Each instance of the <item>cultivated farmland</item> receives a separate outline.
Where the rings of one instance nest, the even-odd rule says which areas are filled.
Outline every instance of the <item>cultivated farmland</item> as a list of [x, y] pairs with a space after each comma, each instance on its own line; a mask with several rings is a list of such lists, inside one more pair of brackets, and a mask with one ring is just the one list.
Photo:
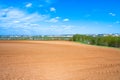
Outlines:
[[81, 44], [73, 42], [65, 41], [0, 41], [0, 80], [120, 80], [120, 49], [113, 48], [101, 47], [89, 45]]

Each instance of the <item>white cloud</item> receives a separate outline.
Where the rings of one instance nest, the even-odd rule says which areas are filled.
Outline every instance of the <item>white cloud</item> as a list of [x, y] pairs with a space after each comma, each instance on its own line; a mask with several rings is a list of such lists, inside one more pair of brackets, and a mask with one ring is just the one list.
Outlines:
[[27, 8], [32, 7], [32, 3], [29, 3], [25, 5]]
[[16, 20], [14, 21], [12, 22], [14, 23], [19, 23], [21, 22]]
[[15, 35], [13, 34], [21, 35], [28, 34], [26, 35], [37, 34], [49, 34], [54, 33], [52, 34], [58, 33], [62, 34], [67, 33], [69, 33], [73, 31], [70, 25], [56, 24], [54, 23], [61, 22], [62, 22], [60, 17], [51, 18], [51, 17], [47, 15], [43, 15], [36, 13], [29, 14], [21, 10], [14, 8], [9, 8], [5, 9], [1, 9], [0, 12], [0, 35], [3, 34], [8, 34]]
[[22, 23], [30, 22], [28, 23], [33, 22], [31, 23], [36, 22], [43, 21], [49, 17], [45, 15], [41, 15], [37, 13], [29, 14], [26, 13], [20, 10], [12, 8], [9, 8], [7, 12], [3, 10], [0, 11], [0, 13], [5, 13], [6, 15], [4, 18], [2, 14], [0, 14], [0, 20], [6, 22], [10, 22], [14, 21], [17, 22], [15, 21], [20, 22], [24, 22]]
[[66, 22], [69, 21], [69, 20], [70, 19], [66, 18], [62, 21]]
[[68, 25], [51, 25], [49, 29], [49, 31], [53, 32], [57, 34], [70, 34], [71, 33], [72, 35], [74, 26]]
[[[5, 33], [3, 34], [10, 33], [8, 34], [13, 34], [17, 33], [19, 35], [20, 33], [23, 34], [25, 33], [26, 35], [28, 31], [28, 34], [33, 33], [31, 34], [37, 33], [35, 34], [40, 33], [41, 30], [42, 32], [42, 24], [39, 23], [44, 23], [46, 19], [47, 20], [49, 17], [46, 15], [41, 15], [37, 13], [29, 14], [26, 13], [20, 10], [12, 8], [7, 8], [9, 9], [4, 9], [0, 10], [0, 29], [0, 34]], [[1, 13], [5, 13], [6, 16], [2, 16], [4, 15], [2, 14]], [[1, 30], [3, 29], [8, 29], [6, 30]]]
[[55, 12], [57, 10], [53, 7], [51, 7], [50, 10], [51, 12]]
[[51, 20], [46, 20], [46, 22], [48, 22], [55, 23], [59, 21], [60, 17], [56, 17], [54, 18], [49, 19]]
[[117, 16], [116, 15], [115, 13], [109, 13], [109, 15], [113, 16]]

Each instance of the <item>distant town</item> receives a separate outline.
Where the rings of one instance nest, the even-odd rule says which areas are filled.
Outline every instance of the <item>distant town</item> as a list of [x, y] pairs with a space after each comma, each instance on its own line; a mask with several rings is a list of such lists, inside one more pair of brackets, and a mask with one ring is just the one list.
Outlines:
[[[72, 36], [76, 34], [62, 34], [60, 35], [0, 35], [0, 40], [69, 40], [69, 38], [74, 37]], [[120, 36], [120, 33], [115, 33], [111, 34], [80, 34], [83, 35], [95, 37], [100, 36]]]
[[116, 47], [120, 47], [120, 34], [118, 33], [114, 33], [116, 34], [70, 34], [56, 35], [32, 35], [34, 36], [28, 35], [0, 35], [0, 40], [39, 40], [43, 41], [41, 40], [45, 41], [54, 40], [58, 40], [71, 41], [78, 42], [86, 44], [97, 45], [103, 46]]

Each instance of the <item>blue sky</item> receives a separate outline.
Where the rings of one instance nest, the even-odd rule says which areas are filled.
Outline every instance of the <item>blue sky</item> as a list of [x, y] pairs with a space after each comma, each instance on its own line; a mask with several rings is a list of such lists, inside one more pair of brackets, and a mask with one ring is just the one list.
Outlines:
[[68, 34], [90, 34], [111, 33], [120, 33], [120, 0], [0, 0], [0, 35], [43, 35]]

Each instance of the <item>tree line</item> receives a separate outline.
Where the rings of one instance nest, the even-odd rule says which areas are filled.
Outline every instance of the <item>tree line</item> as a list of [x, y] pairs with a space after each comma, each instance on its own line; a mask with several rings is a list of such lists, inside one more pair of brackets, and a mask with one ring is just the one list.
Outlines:
[[64, 37], [60, 36], [56, 37], [52, 36], [53, 37], [47, 36], [0, 36], [0, 40], [70, 40], [71, 37], [65, 37], [63, 36]]
[[70, 39], [73, 41], [82, 42], [83, 43], [95, 45], [105, 46], [114, 47], [119, 47], [120, 49], [120, 36], [114, 36], [110, 35], [106, 36], [95, 36], [85, 35], [75, 34], [77, 35], [72, 35], [74, 36]]
[[100, 36], [86, 35], [76, 34], [70, 37], [62, 37], [64, 36], [57, 37], [51, 36], [53, 37], [47, 36], [11, 36], [13, 37], [9, 36], [0, 36], [0, 40], [59, 40], [74, 41], [79, 42], [87, 44], [97, 45], [104, 46], [116, 47], [120, 48], [120, 36], [114, 36], [110, 35], [106, 36]]

